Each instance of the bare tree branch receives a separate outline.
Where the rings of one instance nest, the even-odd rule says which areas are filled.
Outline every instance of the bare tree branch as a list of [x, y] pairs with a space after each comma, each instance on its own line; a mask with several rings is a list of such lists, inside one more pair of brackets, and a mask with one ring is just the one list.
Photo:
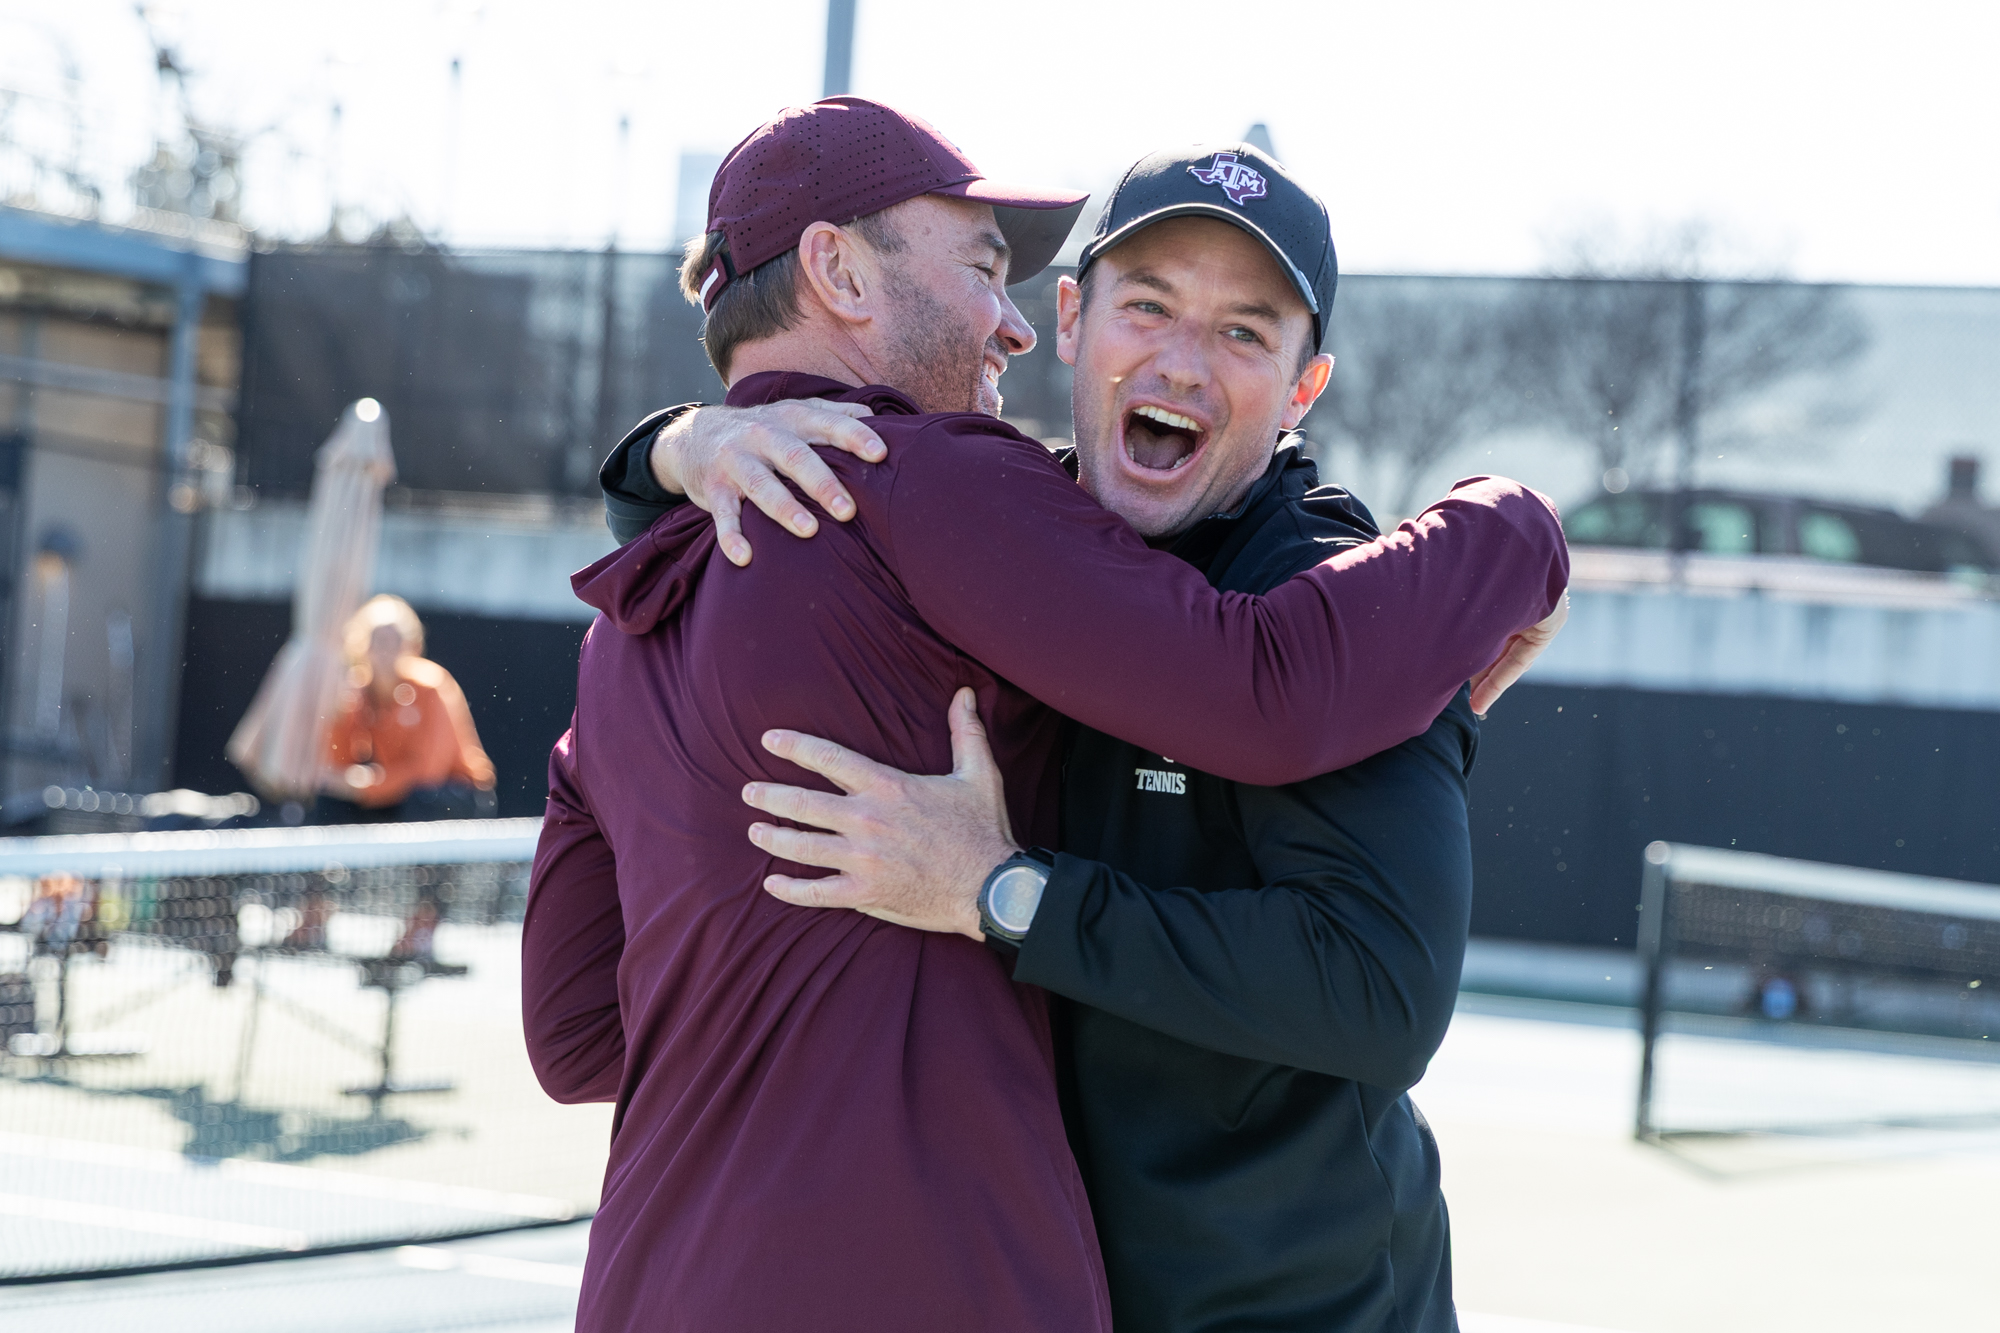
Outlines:
[[1576, 439], [1595, 451], [1600, 472], [1619, 470], [1635, 476], [1672, 431], [1676, 399], [1680, 298], [1674, 284], [1618, 279], [1537, 280], [1523, 288], [1509, 323], [1514, 335], [1514, 386], [1521, 415]]
[[[1593, 449], [1609, 483], [1615, 471], [1632, 480], [1658, 479], [1681, 430], [1701, 430], [1795, 376], [1828, 374], [1852, 362], [1868, 347], [1868, 331], [1839, 288], [1784, 282], [1773, 267], [1737, 265], [1728, 276], [1718, 256], [1723, 247], [1714, 229], [1698, 221], [1656, 232], [1633, 247], [1601, 231], [1578, 233], [1550, 248], [1559, 256], [1551, 279], [1525, 290], [1512, 323], [1519, 337], [1518, 384], [1524, 418], [1543, 422]], [[1690, 340], [1690, 283], [1698, 283], [1695, 334]], [[1739, 429], [1729, 434], [1736, 447], [1755, 447], [1756, 437]]]
[[1385, 284], [1356, 285], [1344, 293], [1335, 313], [1330, 348], [1337, 360], [1329, 388], [1307, 422], [1308, 438], [1354, 448], [1373, 481], [1394, 494], [1396, 513], [1413, 512], [1418, 484], [1431, 467], [1480, 434], [1500, 424], [1512, 407], [1504, 382], [1508, 338], [1493, 304], [1454, 299], [1454, 294], [1403, 291]]

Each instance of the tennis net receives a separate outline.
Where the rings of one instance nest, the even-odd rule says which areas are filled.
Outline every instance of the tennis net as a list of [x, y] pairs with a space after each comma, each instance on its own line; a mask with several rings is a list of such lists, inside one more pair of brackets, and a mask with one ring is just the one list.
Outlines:
[[1656, 842], [1646, 847], [1638, 946], [1644, 976], [1641, 1067], [1634, 1134], [1644, 1141], [1670, 1134], [1655, 1117], [1656, 1059], [1668, 1011], [1697, 1011], [1684, 1003], [1697, 989], [1686, 984], [1703, 971], [1727, 970], [1743, 987], [1739, 1011], [1761, 1035], [1800, 1023], [1929, 1038], [1963, 1039], [1966, 1055], [1988, 1056], [1997, 1029], [1993, 986], [2000, 981], [2000, 887], [1711, 848]]
[[421, 1241], [566, 1220], [589, 1213], [601, 1182], [609, 1107], [557, 1107], [540, 1092], [526, 1061], [519, 1019], [519, 935], [538, 820], [477, 820], [427, 824], [0, 839], [0, 1283]]

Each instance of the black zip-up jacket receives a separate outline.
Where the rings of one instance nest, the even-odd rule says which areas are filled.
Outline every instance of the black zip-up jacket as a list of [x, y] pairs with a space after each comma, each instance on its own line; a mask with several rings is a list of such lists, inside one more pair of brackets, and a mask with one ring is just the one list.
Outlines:
[[[1360, 764], [1286, 788], [1231, 783], [1077, 726], [1065, 769], [1063, 848], [1014, 974], [1065, 999], [1056, 1012], [1066, 1123], [1093, 1204], [1120, 1333], [1247, 1333], [1251, 1330], [1444, 1333], [1454, 1329], [1447, 1226], [1435, 1140], [1405, 1091], [1420, 1078], [1450, 1022], [1468, 930], [1471, 884], [1466, 784], [1478, 735], [1464, 690], [1426, 733]], [[1259, 594], [1377, 530], [1366, 509], [1339, 487], [1318, 487], [1315, 466], [1286, 444], [1238, 510], [1202, 521], [1169, 547], [1223, 589]], [[602, 473], [614, 535], [627, 541], [672, 503], [643, 465], [655, 418], [628, 436]]]

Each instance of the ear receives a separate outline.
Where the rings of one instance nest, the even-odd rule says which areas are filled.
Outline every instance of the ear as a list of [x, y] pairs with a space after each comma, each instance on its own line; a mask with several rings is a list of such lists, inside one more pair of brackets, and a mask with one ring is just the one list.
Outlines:
[[1058, 316], [1056, 349], [1059, 359], [1066, 364], [1075, 366], [1082, 310], [1082, 295], [1079, 285], [1073, 277], [1064, 276], [1058, 279], [1057, 292]]
[[1322, 353], [1316, 356], [1308, 363], [1295, 388], [1282, 419], [1283, 429], [1295, 429], [1307, 414], [1328, 383], [1335, 359], [1330, 355]]
[[829, 222], [817, 221], [809, 225], [801, 235], [799, 247], [799, 273], [807, 294], [837, 319], [850, 324], [868, 323], [878, 312], [873, 308], [879, 285], [868, 248], [846, 230]]

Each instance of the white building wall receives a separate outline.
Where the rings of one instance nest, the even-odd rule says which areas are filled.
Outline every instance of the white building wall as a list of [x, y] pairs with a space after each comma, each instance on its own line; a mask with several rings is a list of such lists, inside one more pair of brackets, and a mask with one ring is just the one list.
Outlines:
[[1911, 706], [2000, 711], [2000, 603], [1979, 589], [1928, 576], [1838, 568], [1792, 561], [1690, 559], [1676, 584], [1667, 557], [1647, 554], [1578, 551], [1570, 621], [1527, 678], [1534, 683], [1619, 686], [1671, 691], [1777, 695]]
[[[1562, 634], [1531, 670], [1529, 682], [1734, 694], [1761, 694], [2000, 712], [2000, 603], [1982, 589], [1930, 576], [1784, 560], [1689, 557], [1676, 580], [1669, 558], [1652, 552], [1575, 551], [1571, 618]], [[374, 591], [395, 592], [420, 609], [519, 619], [589, 621], [595, 613], [573, 597], [568, 576], [614, 548], [601, 520], [573, 517], [540, 523], [444, 513], [390, 512], [385, 518]], [[268, 504], [247, 510], [208, 513], [195, 590], [207, 597], [288, 602], [305, 521], [302, 504]]]

